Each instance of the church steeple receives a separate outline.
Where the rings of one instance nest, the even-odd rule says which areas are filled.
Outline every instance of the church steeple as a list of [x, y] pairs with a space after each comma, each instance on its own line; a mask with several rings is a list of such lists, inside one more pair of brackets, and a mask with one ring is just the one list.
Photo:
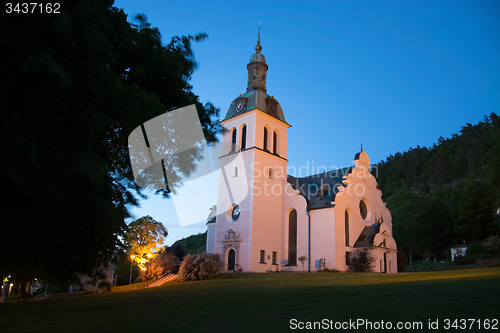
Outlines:
[[256, 52], [251, 57], [249, 64], [247, 65], [248, 73], [248, 77], [247, 92], [254, 90], [261, 90], [266, 92], [266, 79], [268, 67], [266, 63], [264, 55], [260, 53], [262, 47], [260, 44], [260, 31], [261, 27], [259, 21], [258, 35], [257, 44], [255, 47]]

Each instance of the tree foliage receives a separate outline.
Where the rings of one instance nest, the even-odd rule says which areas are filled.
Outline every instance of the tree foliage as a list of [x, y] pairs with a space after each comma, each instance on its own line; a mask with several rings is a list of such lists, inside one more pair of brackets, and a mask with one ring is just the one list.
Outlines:
[[399, 249], [404, 250], [409, 257], [411, 264], [414, 255], [425, 257], [424, 253], [444, 253], [449, 247], [465, 240], [469, 243], [480, 241], [491, 235], [498, 235], [500, 231], [500, 218], [495, 214], [500, 205], [500, 119], [497, 114], [492, 113], [476, 125], [466, 124], [459, 133], [448, 139], [440, 137], [437, 144], [430, 148], [418, 147], [402, 153], [397, 153], [378, 163], [375, 168], [378, 178], [378, 184], [393, 216], [393, 232]]
[[140, 218], [129, 224], [125, 239], [125, 243], [130, 254], [135, 255], [134, 260], [140, 268], [144, 267], [148, 261], [148, 257], [154, 258], [156, 252], [160, 251], [160, 247], [168, 233], [166, 229], [161, 222], [156, 221], [149, 215]]
[[35, 277], [63, 281], [76, 278], [76, 272], [88, 273], [111, 258], [126, 229], [124, 219], [128, 217], [128, 207], [137, 203], [129, 189], [137, 190], [129, 164], [127, 139], [131, 131], [148, 120], [170, 110], [192, 104], [196, 105], [206, 139], [214, 142], [220, 127], [216, 119], [219, 110], [208, 103], [202, 106], [188, 81], [196, 67], [190, 42], [203, 40], [207, 35], [175, 37], [166, 45], [162, 45], [160, 32], [148, 24], [144, 16], [138, 17], [137, 24], [128, 24], [126, 13], [112, 6], [113, 0], [61, 0], [61, 15], [4, 15], [1, 21], [0, 38], [3, 60], [0, 64], [0, 102], [4, 111], [0, 120], [1, 155], [0, 178], [6, 191], [2, 191], [1, 199], [5, 207], [3, 237], [0, 247], [0, 274], [6, 276], [13, 270], [14, 287]]
[[192, 235], [181, 239], [174, 242], [170, 248], [173, 252], [179, 246], [181, 247], [182, 253], [186, 254], [189, 253], [193, 254], [205, 252], [206, 248], [207, 236], [207, 232], [203, 232], [205, 233], [200, 233], [196, 235]]

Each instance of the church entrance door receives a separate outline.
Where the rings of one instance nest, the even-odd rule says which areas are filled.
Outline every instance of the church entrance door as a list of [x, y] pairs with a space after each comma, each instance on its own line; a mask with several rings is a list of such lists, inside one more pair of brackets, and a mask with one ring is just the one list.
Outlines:
[[228, 253], [228, 270], [235, 270], [235, 251], [234, 249], [230, 249]]

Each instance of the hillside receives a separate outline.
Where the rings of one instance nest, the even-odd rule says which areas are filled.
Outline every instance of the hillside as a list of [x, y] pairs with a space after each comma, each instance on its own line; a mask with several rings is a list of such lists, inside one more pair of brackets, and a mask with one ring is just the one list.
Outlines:
[[470, 243], [481, 241], [492, 235], [498, 235], [500, 231], [500, 220], [496, 212], [500, 206], [500, 119], [497, 114], [493, 113], [476, 125], [466, 124], [458, 133], [447, 139], [440, 137], [438, 143], [429, 148], [420, 147], [392, 155], [372, 167], [372, 172], [377, 178], [379, 186], [383, 193], [383, 198], [392, 214], [394, 236], [397, 241], [399, 249], [410, 255], [423, 258], [447, 256], [450, 246], [463, 242]]

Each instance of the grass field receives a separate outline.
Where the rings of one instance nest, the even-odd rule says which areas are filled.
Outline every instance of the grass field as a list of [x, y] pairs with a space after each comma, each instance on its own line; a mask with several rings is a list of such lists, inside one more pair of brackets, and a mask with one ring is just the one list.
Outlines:
[[[422, 322], [422, 329], [399, 331], [414, 332], [438, 332], [461, 331], [478, 332], [477, 325], [472, 329], [444, 329], [445, 319], [500, 319], [500, 268], [479, 268], [462, 270], [392, 274], [307, 273], [255, 274], [226, 274], [212, 280], [189, 282], [175, 282], [151, 289], [115, 291], [110, 293], [52, 297], [46, 300], [8, 304], [7, 309], [0, 309], [0, 332], [9, 332], [290, 332], [290, 319], [302, 322], [318, 322], [326, 319], [338, 322], [361, 319], [377, 322]], [[361, 326], [356, 329], [351, 327], [342, 329], [332, 329], [333, 332], [381, 332]], [[439, 329], [430, 331], [427, 327], [429, 320], [439, 320]]]

